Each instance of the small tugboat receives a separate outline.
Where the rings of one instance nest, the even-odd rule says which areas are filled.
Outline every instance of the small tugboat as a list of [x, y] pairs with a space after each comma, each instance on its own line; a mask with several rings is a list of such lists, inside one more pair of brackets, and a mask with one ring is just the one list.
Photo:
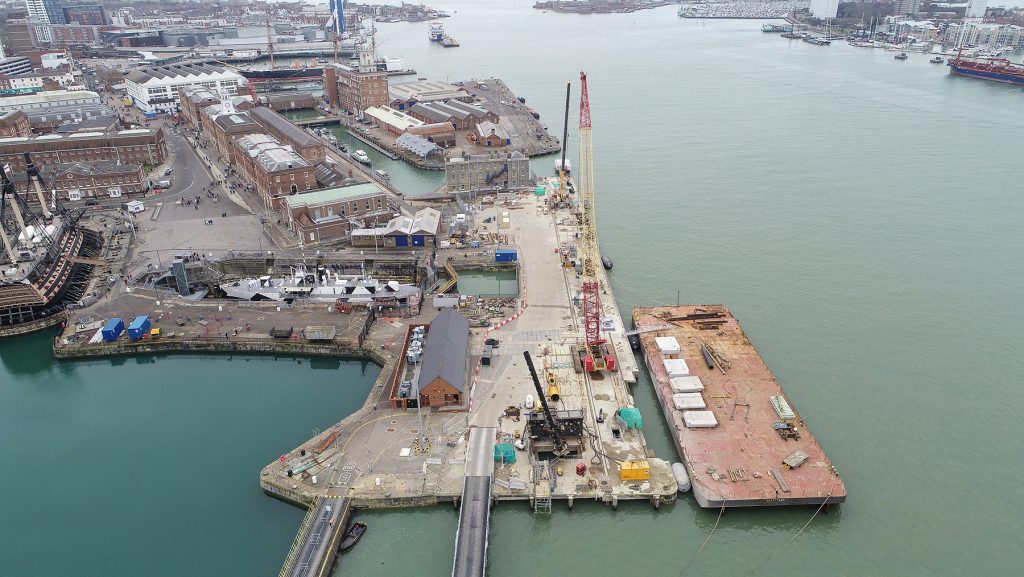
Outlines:
[[908, 56], [905, 52], [901, 52], [897, 54], [893, 57], [897, 60], [908, 60]]
[[355, 545], [364, 533], [367, 527], [366, 523], [354, 522], [340, 542], [339, 549], [343, 551], [348, 549]]
[[602, 263], [605, 269], [610, 271], [613, 267], [613, 262], [610, 258], [606, 256], [602, 256]]
[[944, 62], [943, 58], [939, 56], [935, 56], [929, 60], [930, 63], [937, 64], [941, 64]]

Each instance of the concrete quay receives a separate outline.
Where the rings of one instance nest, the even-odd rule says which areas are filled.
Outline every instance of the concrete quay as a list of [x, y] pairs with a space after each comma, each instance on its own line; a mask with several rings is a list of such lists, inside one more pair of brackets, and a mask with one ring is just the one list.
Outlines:
[[[611, 432], [612, 415], [618, 408], [632, 405], [629, 383], [636, 380], [637, 369], [609, 288], [605, 284], [604, 310], [615, 326], [609, 338], [621, 363], [619, 372], [595, 376], [575, 372], [570, 350], [584, 339], [579, 314], [573, 302], [580, 289], [574, 270], [564, 267], [557, 250], [563, 242], [572, 242], [579, 227], [568, 211], [549, 212], [541, 199], [523, 194], [514, 206], [482, 206], [477, 222], [498, 211], [511, 211], [513, 224], [509, 234], [521, 260], [519, 309], [496, 329], [471, 329], [471, 402], [467, 411], [424, 410], [424, 442], [419, 441], [420, 426], [416, 411], [388, 409], [386, 383], [400, 366], [399, 351], [389, 351], [381, 375], [363, 409], [266, 466], [261, 473], [261, 485], [266, 492], [293, 502], [307, 504], [322, 495], [348, 495], [354, 508], [419, 506], [461, 500], [466, 464], [467, 432], [474, 427], [496, 427], [499, 438], [513, 439], [524, 423], [504, 414], [509, 405], [521, 406], [527, 395], [536, 395], [521, 354], [528, 349], [537, 361], [538, 370], [551, 375], [561, 390], [557, 410], [583, 410], [589, 435], [581, 457], [553, 463], [546, 470], [526, 452], [518, 450], [516, 463], [495, 465], [493, 499], [532, 501], [539, 495], [571, 503], [578, 499], [594, 499], [614, 505], [621, 500], [644, 499], [658, 505], [675, 499], [677, 486], [668, 463], [653, 456], [648, 450], [641, 430], [627, 430], [617, 439]], [[619, 479], [621, 461], [649, 459], [651, 468], [651, 481], [625, 483]], [[480, 355], [485, 337], [501, 340], [490, 366], [481, 366]], [[372, 329], [364, 349], [377, 351], [379, 322]], [[310, 466], [298, 475], [287, 475], [298, 464]], [[575, 476], [577, 462], [587, 466], [584, 476]], [[601, 424], [595, 419], [600, 411], [608, 418]], [[426, 310], [423, 315], [428, 322], [434, 311]], [[420, 322], [416, 319], [404, 319], [395, 323]], [[560, 464], [564, 474], [553, 473]]]

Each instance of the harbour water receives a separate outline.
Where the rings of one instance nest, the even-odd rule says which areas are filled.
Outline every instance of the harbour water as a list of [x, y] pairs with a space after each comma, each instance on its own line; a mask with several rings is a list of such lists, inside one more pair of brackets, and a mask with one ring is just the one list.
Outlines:
[[[499, 577], [545, 574], [605, 575], [1011, 575], [1023, 557], [1024, 506], [1018, 498], [1024, 440], [1017, 427], [1024, 364], [1015, 350], [1024, 316], [1024, 270], [1020, 256], [1024, 206], [1017, 175], [1024, 155], [1022, 89], [949, 76], [921, 54], [896, 63], [889, 52], [788, 41], [760, 32], [761, 22], [679, 20], [674, 6], [622, 15], [543, 14], [524, 2], [449, 0], [445, 28], [462, 46], [452, 51], [427, 43], [424, 23], [378, 24], [378, 41], [428, 78], [454, 80], [499, 75], [555, 129], [560, 123], [565, 83], [587, 70], [593, 107], [598, 217], [602, 250], [616, 262], [612, 277], [620, 307], [681, 302], [723, 302], [728, 304], [842, 473], [849, 492], [848, 503], [806, 525], [813, 509], [704, 511], [687, 496], [657, 512], [646, 504], [625, 504], [616, 511], [588, 502], [536, 518], [525, 504], [497, 506], [492, 518], [487, 573]], [[376, 369], [344, 363], [338, 371], [313, 370], [309, 361], [204, 357], [52, 363], [43, 336], [0, 342], [0, 461], [7, 465], [0, 508], [0, 558], [14, 575], [276, 574], [302, 513], [260, 494], [255, 476], [263, 463], [361, 404]], [[371, 527], [355, 549], [344, 555], [338, 575], [450, 575], [457, 513], [449, 507], [358, 514]], [[646, 377], [634, 387], [650, 446], [661, 456], [674, 453]], [[537, 174], [549, 174], [553, 156], [534, 161]], [[571, 130], [570, 157], [577, 167], [575, 130]]]

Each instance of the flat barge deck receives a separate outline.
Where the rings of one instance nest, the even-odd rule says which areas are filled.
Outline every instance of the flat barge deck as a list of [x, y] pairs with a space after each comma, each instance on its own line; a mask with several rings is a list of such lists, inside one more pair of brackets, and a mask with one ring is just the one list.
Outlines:
[[[640, 334], [641, 345], [660, 404], [673, 433], [674, 443], [688, 470], [697, 502], [704, 508], [836, 504], [846, 500], [846, 489], [840, 476], [730, 311], [724, 305], [690, 305], [633, 309], [633, 319], [637, 329], [665, 326], [672, 327]], [[683, 359], [685, 365], [671, 361]]]

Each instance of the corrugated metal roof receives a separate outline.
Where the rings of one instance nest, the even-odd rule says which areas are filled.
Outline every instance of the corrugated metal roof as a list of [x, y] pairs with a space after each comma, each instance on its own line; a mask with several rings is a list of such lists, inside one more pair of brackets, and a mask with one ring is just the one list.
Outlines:
[[286, 201], [290, 208], [320, 205], [349, 200], [362, 197], [383, 194], [383, 190], [378, 185], [371, 183], [362, 183], [357, 185], [325, 189], [302, 193], [287, 197]]
[[469, 319], [452, 309], [443, 309], [430, 323], [421, 364], [421, 369], [417, 386], [418, 390], [439, 378], [460, 391], [464, 391], [467, 374], [468, 342], [469, 336]]

